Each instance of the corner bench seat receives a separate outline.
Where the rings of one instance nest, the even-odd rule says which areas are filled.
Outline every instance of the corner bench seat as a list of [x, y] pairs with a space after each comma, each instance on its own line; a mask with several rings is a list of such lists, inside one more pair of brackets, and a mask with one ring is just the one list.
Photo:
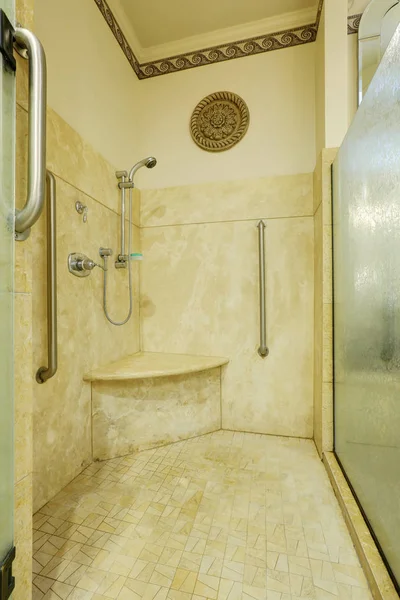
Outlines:
[[229, 362], [228, 358], [144, 352], [132, 355], [88, 373], [84, 380], [91, 382], [92, 392], [92, 416], [93, 456], [94, 460], [103, 460], [123, 456], [136, 451], [148, 449], [197, 436], [221, 429], [221, 368]]
[[162, 377], [200, 372], [219, 367], [228, 363], [230, 359], [221, 357], [215, 357], [161, 353], [146, 352], [142, 352], [131, 355], [105, 366], [96, 369], [84, 376], [85, 381], [115, 381], [140, 379]]

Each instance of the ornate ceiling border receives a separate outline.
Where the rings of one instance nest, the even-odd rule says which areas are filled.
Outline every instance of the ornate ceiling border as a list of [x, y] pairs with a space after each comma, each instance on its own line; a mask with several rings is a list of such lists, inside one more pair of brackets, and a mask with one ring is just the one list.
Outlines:
[[300, 45], [316, 41], [317, 30], [314, 24], [292, 29], [286, 30], [257, 37], [208, 48], [159, 60], [141, 64], [140, 67], [141, 74], [140, 78], [147, 78], [197, 67], [258, 54]]
[[348, 17], [348, 35], [354, 34], [358, 33], [360, 22], [362, 15], [362, 13], [360, 14], [353, 15]]
[[[131, 66], [140, 80], [225, 61], [301, 45], [310, 43], [316, 40], [324, 0], [320, 0], [318, 7], [315, 23], [229, 43], [203, 49], [141, 64], [136, 57], [106, 0], [94, 0], [97, 6], [107, 23]], [[348, 18], [348, 34], [357, 33], [361, 15], [354, 15]]]

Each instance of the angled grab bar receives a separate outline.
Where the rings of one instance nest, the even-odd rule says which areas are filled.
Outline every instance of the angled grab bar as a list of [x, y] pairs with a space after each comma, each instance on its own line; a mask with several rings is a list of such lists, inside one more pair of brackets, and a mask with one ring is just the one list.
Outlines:
[[48, 367], [40, 367], [36, 374], [36, 381], [41, 384], [53, 377], [57, 371], [58, 365], [57, 338], [57, 276], [56, 233], [56, 181], [53, 173], [47, 170], [47, 324], [48, 346]]
[[264, 233], [266, 226], [263, 220], [260, 220], [257, 226], [259, 233], [259, 283], [260, 305], [260, 345], [257, 353], [263, 358], [266, 358], [269, 354], [269, 350], [266, 341], [266, 301], [265, 292], [266, 294], [265, 285], [265, 246]]
[[[44, 203], [46, 183], [46, 110], [47, 80], [46, 57], [41, 43], [33, 33], [26, 29], [17, 26], [14, 35], [17, 48], [21, 55], [29, 59], [29, 131], [28, 164], [28, 179], [27, 200], [23, 210], [16, 210], [15, 225], [15, 239], [22, 241], [28, 237], [31, 226], [35, 224], [42, 212]], [[22, 53], [22, 49], [27, 51]]]

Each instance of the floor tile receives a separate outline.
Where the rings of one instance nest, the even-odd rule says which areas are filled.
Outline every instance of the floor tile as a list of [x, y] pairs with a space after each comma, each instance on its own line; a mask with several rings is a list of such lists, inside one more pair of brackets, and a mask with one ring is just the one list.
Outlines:
[[372, 600], [368, 586], [325, 471], [311, 441], [287, 439], [260, 435], [220, 431], [190, 440], [91, 465], [34, 516], [33, 600], [328, 600]]

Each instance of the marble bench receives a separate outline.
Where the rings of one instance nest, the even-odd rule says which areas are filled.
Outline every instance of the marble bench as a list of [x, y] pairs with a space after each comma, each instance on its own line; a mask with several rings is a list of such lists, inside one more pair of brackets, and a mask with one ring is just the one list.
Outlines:
[[126, 357], [118, 361], [88, 373], [84, 379], [92, 383], [92, 417], [93, 459], [102, 460], [121, 456], [140, 450], [151, 448], [221, 429], [221, 368], [228, 363], [228, 358], [143, 352]]

